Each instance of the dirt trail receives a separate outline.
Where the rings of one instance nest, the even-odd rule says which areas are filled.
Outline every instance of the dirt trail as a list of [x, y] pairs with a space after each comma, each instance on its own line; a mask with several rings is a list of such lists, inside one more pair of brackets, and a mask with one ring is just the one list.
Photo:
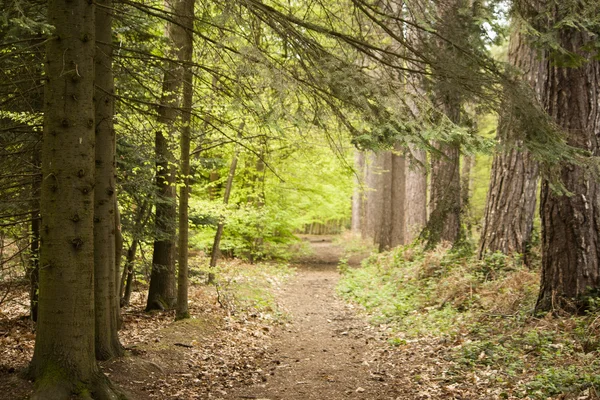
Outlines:
[[278, 295], [279, 304], [289, 315], [291, 321], [274, 335], [269, 354], [265, 358], [263, 368], [268, 372], [266, 382], [238, 389], [228, 394], [227, 399], [325, 399], [329, 400], [346, 399], [396, 399], [398, 393], [391, 383], [392, 376], [386, 371], [387, 366], [379, 361], [378, 356], [385, 346], [385, 333], [379, 332], [369, 325], [347, 304], [336, 297], [335, 288], [340, 276], [335, 268], [340, 255], [340, 249], [328, 241], [311, 242], [315, 254], [299, 262], [297, 275]]

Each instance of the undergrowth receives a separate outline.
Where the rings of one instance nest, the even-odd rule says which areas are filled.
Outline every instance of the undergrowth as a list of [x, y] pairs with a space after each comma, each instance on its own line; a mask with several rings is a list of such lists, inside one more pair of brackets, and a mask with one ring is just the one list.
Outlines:
[[208, 267], [208, 259], [204, 257], [196, 257], [190, 260], [190, 274], [194, 283], [206, 284], [209, 274], [214, 274], [214, 284], [217, 294], [217, 300], [221, 306], [234, 314], [240, 312], [250, 314], [259, 313], [270, 318], [281, 318], [280, 312], [273, 296], [273, 290], [277, 288], [294, 273], [294, 269], [285, 263], [264, 262], [249, 264], [237, 259], [231, 259], [221, 260], [215, 268]]
[[533, 314], [540, 278], [536, 269], [524, 265], [519, 257], [509, 257], [498, 253], [489, 255], [483, 260], [477, 260], [466, 246], [457, 251], [441, 246], [432, 251], [424, 251], [421, 246], [414, 244], [371, 256], [363, 261], [361, 268], [352, 269], [343, 264], [339, 267], [343, 276], [337, 289], [343, 297], [363, 306], [374, 323], [393, 326], [395, 337], [390, 340], [391, 345], [402, 346], [422, 340], [439, 340], [445, 347], [449, 367], [444, 379], [450, 384], [463, 382], [475, 376], [485, 377], [497, 390], [499, 398], [523, 399], [571, 398], [595, 399], [600, 391], [600, 308], [583, 316], [566, 317], [538, 316]]

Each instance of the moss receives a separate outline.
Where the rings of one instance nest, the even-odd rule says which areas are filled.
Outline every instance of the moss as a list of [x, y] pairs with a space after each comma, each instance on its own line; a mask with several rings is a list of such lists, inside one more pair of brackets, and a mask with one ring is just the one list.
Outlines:
[[52, 362], [47, 362], [36, 375], [35, 384], [36, 389], [40, 389], [57, 385], [57, 384], [69, 381], [69, 374], [66, 369]]

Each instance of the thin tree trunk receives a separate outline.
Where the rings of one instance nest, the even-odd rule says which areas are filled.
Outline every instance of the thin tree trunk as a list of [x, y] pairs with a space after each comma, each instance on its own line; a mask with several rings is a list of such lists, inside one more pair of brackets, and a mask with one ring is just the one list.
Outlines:
[[54, 27], [53, 35], [47, 43], [44, 125], [44, 139], [42, 149], [42, 169], [43, 175], [41, 205], [42, 226], [41, 233], [39, 309], [35, 346], [30, 372], [35, 379], [35, 387], [32, 399], [68, 399], [73, 394], [94, 393], [96, 398], [108, 399], [116, 397], [105, 376], [100, 372], [95, 359], [94, 276], [94, 173], [95, 166], [94, 107], [95, 4], [88, 2], [66, 3], [62, 1], [50, 0], [48, 4], [48, 23]]
[[[521, 149], [522, 141], [513, 139], [521, 132], [515, 132], [515, 116], [505, 113], [500, 116], [497, 134], [497, 138], [501, 146], [506, 146], [494, 156], [478, 253], [479, 258], [483, 258], [487, 253], [501, 252], [505, 254], [522, 254], [526, 263], [532, 233], [537, 194], [538, 174], [538, 165], [527, 150]], [[515, 26], [511, 35], [509, 49], [509, 62], [523, 73], [523, 79], [534, 89], [539, 99], [545, 76], [545, 62], [540, 61], [538, 51], [528, 46], [519, 26]]]
[[406, 161], [404, 155], [400, 154], [401, 148], [396, 144], [392, 158], [392, 168], [391, 172], [392, 176], [391, 183], [391, 212], [389, 219], [392, 225], [390, 235], [390, 247], [394, 247], [405, 244], [406, 237], [405, 232], [405, 212], [406, 190]]
[[380, 154], [382, 165], [382, 173], [380, 181], [381, 183], [377, 189], [381, 198], [381, 208], [378, 212], [378, 218], [375, 223], [378, 228], [375, 233], [374, 241], [378, 245], [379, 253], [388, 250], [392, 247], [392, 227], [393, 229], [392, 213], [393, 172], [392, 168], [393, 160], [393, 154], [389, 150]]
[[[118, 291], [120, 299], [120, 307], [128, 306], [131, 292], [131, 282], [133, 278], [135, 257], [142, 232], [150, 217], [152, 212], [148, 201], [143, 201], [141, 205], [136, 208], [133, 224], [133, 228], [131, 233], [132, 237], [132, 242], [127, 252], [125, 264], [122, 275], [119, 281], [119, 289]], [[129, 287], [129, 295], [127, 295], [128, 289]]]
[[[536, 307], [537, 311], [562, 310], [573, 313], [581, 312], [590, 306], [587, 297], [597, 295], [600, 285], [600, 185], [593, 169], [582, 165], [568, 165], [561, 168], [560, 177], [569, 195], [555, 193], [547, 180], [543, 181], [541, 198], [542, 242], [542, 272], [540, 292]], [[600, 118], [600, 61], [585, 49], [595, 43], [596, 37], [564, 26], [558, 33], [558, 41], [568, 51], [579, 55], [585, 60], [581, 66], [568, 68], [550, 64], [547, 81], [546, 109], [556, 123], [567, 132], [567, 140], [570, 145], [584, 150], [595, 156], [599, 156]], [[563, 16], [553, 15], [555, 21], [561, 20]]]
[[176, 319], [189, 318], [188, 303], [188, 252], [189, 222], [188, 218], [190, 161], [191, 116], [193, 99], [193, 73], [191, 65], [193, 53], [193, 36], [194, 0], [184, 0], [182, 6], [183, 13], [180, 17], [184, 23], [186, 39], [185, 46], [182, 50], [183, 62], [185, 61], [183, 85], [183, 102], [182, 127], [180, 143], [181, 153], [180, 165], [182, 184], [180, 188], [179, 223], [178, 289], [177, 296]]
[[[224, 205], [228, 204], [233, 182], [234, 177], [236, 170], [239, 151], [239, 148], [236, 148], [230, 167], [226, 186], [223, 201]], [[210, 267], [212, 268], [216, 267], [217, 261], [219, 257], [219, 248], [224, 226], [224, 222], [219, 222], [215, 236], [212, 248], [211, 254]], [[209, 275], [209, 280], [211, 283], [214, 279], [214, 276], [211, 272]]]
[[118, 298], [116, 290], [116, 239], [115, 150], [115, 135], [113, 123], [114, 113], [114, 83], [112, 71], [112, 19], [111, 14], [112, 0], [98, 0], [96, 11], [96, 36], [97, 40], [95, 62], [95, 115], [96, 125], [95, 166], [94, 227], [94, 265], [95, 337], [96, 358], [100, 360], [106, 360], [123, 355], [123, 350], [118, 337]]
[[124, 272], [125, 277], [123, 280], [124, 284], [122, 285], [121, 294], [120, 306], [124, 307], [129, 305], [132, 291], [132, 285], [134, 272], [135, 258], [139, 241], [138, 239], [133, 239], [131, 244], [127, 252], [126, 261]]
[[[111, 300], [114, 312], [117, 316], [118, 325], [117, 328], [121, 329], [123, 323], [123, 319], [121, 314], [120, 293], [122, 279], [121, 281], [121, 270], [124, 240], [122, 233], [121, 216], [118, 201], [118, 196], [115, 196], [115, 217], [114, 215], [115, 223], [115, 254], [114, 283], [114, 296]], [[116, 151], [116, 139], [113, 146]]]
[[[175, 182], [176, 178], [176, 165], [169, 139], [174, 136], [178, 121], [181, 92], [183, 81], [183, 67], [181, 62], [175, 61], [167, 61], [165, 67], [165, 73], [163, 81], [161, 104], [159, 108], [159, 122], [163, 124], [164, 130], [157, 130], [155, 140], [156, 164], [157, 168], [156, 181], [158, 192], [158, 199], [155, 207], [156, 211], [155, 218], [156, 236], [154, 244], [152, 267], [146, 310], [157, 310], [171, 309], [175, 306], [177, 298], [176, 287], [176, 270], [175, 266], [176, 246], [177, 211]], [[184, 60], [183, 52], [186, 45], [186, 32], [180, 20], [184, 14], [182, 10], [185, 0], [177, 0], [172, 3], [166, 2], [167, 6], [174, 16], [174, 22], [167, 22], [167, 37], [172, 48], [170, 56], [172, 60]]]
[[472, 233], [472, 227], [471, 220], [472, 218], [470, 201], [472, 194], [472, 182], [471, 173], [475, 160], [473, 155], [466, 155], [462, 157], [461, 176], [461, 215], [464, 226], [465, 236], [468, 239]]
[[364, 215], [364, 194], [361, 186], [363, 185], [365, 176], [364, 177], [365, 161], [365, 152], [356, 150], [354, 158], [355, 173], [354, 182], [354, 191], [352, 199], [352, 222], [351, 228], [352, 232], [356, 234], [361, 232]]

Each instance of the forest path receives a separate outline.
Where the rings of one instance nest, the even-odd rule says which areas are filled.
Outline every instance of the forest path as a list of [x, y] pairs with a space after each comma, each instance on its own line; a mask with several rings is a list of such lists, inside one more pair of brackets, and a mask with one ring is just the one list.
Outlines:
[[[266, 400], [289, 399], [325, 399], [329, 400], [346, 399], [397, 399], [398, 392], [389, 381], [391, 377], [385, 371], [385, 363], [379, 361], [381, 355], [389, 346], [385, 341], [385, 332], [379, 332], [356, 313], [352, 306], [339, 299], [334, 292], [339, 278], [337, 263], [341, 254], [340, 248], [327, 239], [312, 237], [313, 255], [297, 261], [297, 275], [278, 294], [277, 299], [281, 308], [289, 317], [289, 322], [274, 334], [269, 351], [262, 362], [267, 379], [261, 384], [235, 389], [228, 393], [227, 399], [257, 399]], [[357, 263], [358, 259], [349, 262]]]

